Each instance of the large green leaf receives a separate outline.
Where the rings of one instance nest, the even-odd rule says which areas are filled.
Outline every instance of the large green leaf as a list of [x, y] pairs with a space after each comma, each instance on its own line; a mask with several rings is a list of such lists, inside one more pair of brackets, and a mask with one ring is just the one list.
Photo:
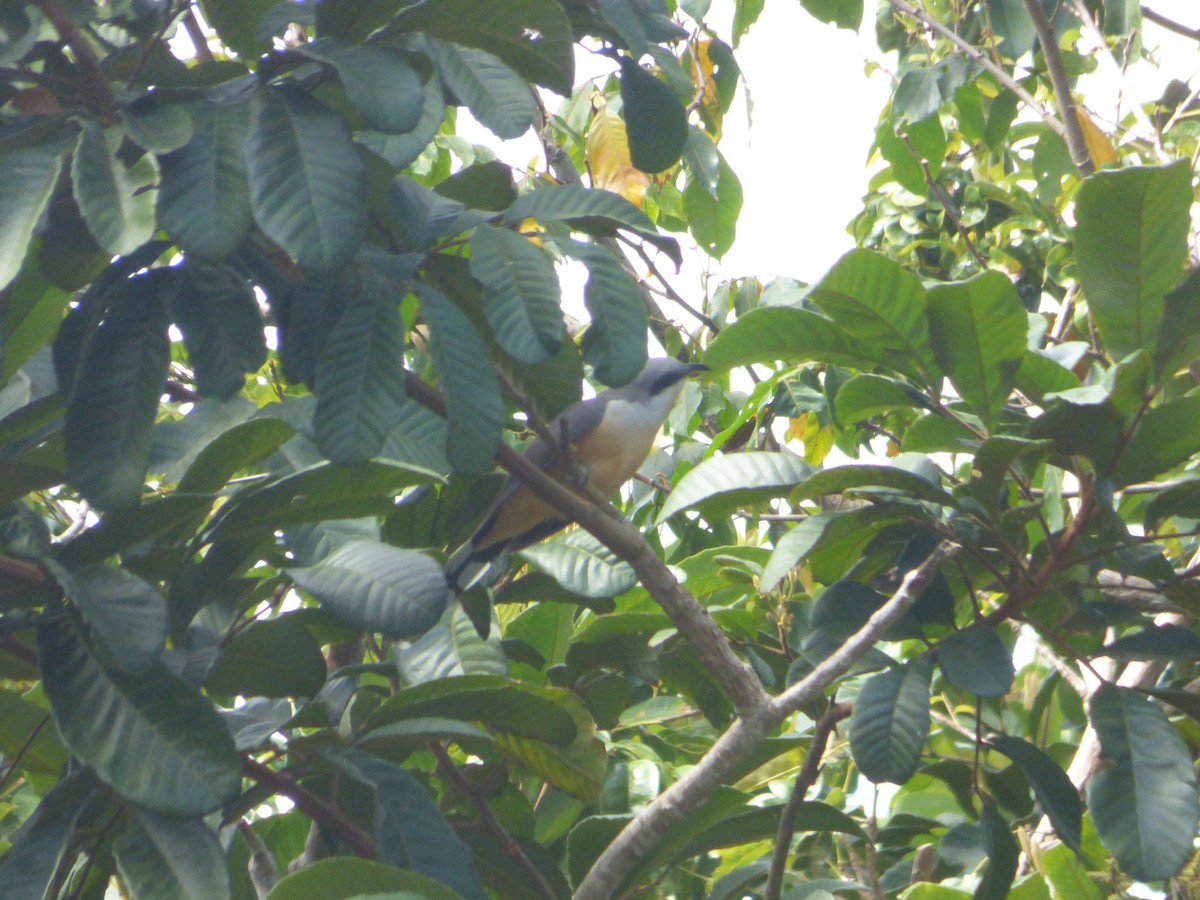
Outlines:
[[807, 11], [822, 22], [835, 24], [839, 27], [848, 29], [854, 32], [858, 31], [863, 15], [863, 0], [801, 0], [802, 4]]
[[425, 554], [370, 541], [351, 541], [341, 546], [313, 566], [289, 570], [291, 577], [330, 610], [357, 628], [394, 637], [411, 638], [423, 633], [437, 624], [451, 595], [441, 566]]
[[395, 651], [395, 659], [398, 671], [405, 684], [410, 685], [461, 675], [506, 675], [508, 670], [504, 649], [499, 639], [499, 632], [493, 628], [486, 639], [481, 637], [461, 604], [457, 603], [447, 608], [438, 624], [415, 641]]
[[838, 466], [816, 472], [804, 480], [792, 495], [795, 500], [816, 498], [834, 493], [852, 492], [887, 498], [894, 497], [916, 500], [923, 500], [949, 507], [957, 506], [957, 501], [937, 484], [917, 474], [895, 466], [865, 464]]
[[1065, 843], [1042, 850], [1039, 867], [1044, 873], [1054, 892], [1054, 896], [1066, 900], [1102, 900], [1106, 895], [1099, 885], [1089, 877], [1087, 866], [1078, 855], [1078, 850], [1070, 847]]
[[386, 133], [401, 134], [412, 131], [419, 122], [423, 106], [422, 84], [416, 72], [391, 50], [380, 46], [364, 44], [349, 44], [333, 38], [323, 38], [300, 47], [299, 52], [308, 57], [327, 63], [335, 68], [348, 98], [363, 116], [370, 128]]
[[357, 250], [364, 232], [366, 179], [364, 164], [341, 118], [319, 105], [305, 93], [293, 87], [278, 87], [256, 92], [251, 105], [251, 124], [246, 146], [251, 204], [255, 222], [300, 265], [329, 271], [344, 265]]
[[37, 222], [52, 193], [61, 169], [62, 158], [69, 146], [64, 140], [44, 143], [30, 147], [10, 150], [0, 155], [0, 289], [5, 288], [16, 276], [20, 269]]
[[644, 303], [637, 284], [611, 251], [603, 246], [573, 242], [561, 249], [587, 265], [588, 277], [584, 290], [584, 301], [592, 318], [582, 340], [583, 360], [594, 367], [596, 379], [611, 386], [623, 385], [635, 378], [645, 365], [647, 354], [648, 320]]
[[366, 786], [374, 796], [374, 830], [380, 861], [410, 869], [435, 879], [454, 889], [466, 900], [485, 900], [487, 895], [475, 871], [470, 850], [454, 832], [423, 785], [409, 772], [383, 760], [351, 748], [329, 748], [322, 755], [346, 775]]
[[492, 53], [427, 37], [426, 46], [443, 82], [468, 108], [476, 119], [501, 139], [513, 139], [521, 136], [532, 126], [536, 111], [528, 83]]
[[[0, 316], [0, 384], [6, 383], [49, 342], [53, 339], [59, 328], [71, 297], [70, 293], [50, 283], [42, 274], [38, 265], [24, 265], [18, 275], [6, 289], [6, 302]], [[0, 418], [6, 416], [12, 411], [7, 404], [1, 404]], [[35, 383], [28, 372], [22, 377], [29, 377], [31, 386]]]
[[363, 730], [364, 734], [397, 722], [427, 718], [431, 716], [482, 723], [496, 730], [547, 743], [565, 747], [576, 741], [580, 733], [573, 711], [580, 701], [569, 692], [558, 688], [540, 687], [494, 675], [467, 675], [447, 678], [408, 687], [385, 702], [372, 714]]
[[315, 697], [326, 682], [326, 667], [320, 646], [310, 632], [293, 617], [286, 616], [258, 621], [228, 639], [205, 679], [204, 686], [211, 693], [227, 696], [266, 697]]
[[178, 816], [195, 816], [210, 813], [235, 796], [241, 788], [240, 764], [231, 736], [211, 704], [158, 664], [137, 675], [107, 670], [70, 620], [63, 617], [38, 627], [38, 647], [43, 683], [64, 741], [74, 754], [97, 771], [100, 778], [126, 797], [155, 811]]
[[604, 742], [597, 736], [594, 723], [582, 701], [569, 692], [557, 692], [550, 696], [570, 715], [576, 732], [574, 740], [567, 744], [524, 737], [513, 730], [503, 731], [497, 735], [497, 743], [509, 756], [518, 760], [531, 772], [585, 803], [595, 803], [599, 798], [608, 766], [608, 760]]
[[683, 195], [683, 207], [688, 226], [698, 245], [710, 256], [719, 259], [732, 247], [736, 236], [736, 228], [743, 202], [743, 190], [739, 177], [719, 153], [717, 187], [714, 195], [703, 181], [689, 176]]
[[488, 356], [487, 346], [469, 317], [443, 294], [430, 288], [421, 288], [422, 312], [431, 326], [430, 351], [439, 385], [447, 407], [447, 434], [446, 455], [455, 471], [461, 474], [478, 474], [490, 469], [500, 440], [504, 416], [504, 407], [497, 378]]
[[266, 362], [267, 350], [264, 341], [262, 317], [252, 287], [245, 279], [227, 267], [189, 262], [172, 270], [176, 275], [169, 295], [172, 318], [182, 333], [198, 391], [204, 396], [226, 399], [240, 392], [245, 386], [246, 374], [255, 372]]
[[847, 366], [868, 368], [875, 365], [868, 349], [857, 343], [838, 325], [812, 310], [790, 307], [764, 307], [751, 311], [720, 332], [706, 352], [704, 361], [715, 370], [725, 370], [754, 363], [773, 363], [778, 360], [794, 363], [812, 360]]
[[266, 457], [295, 435], [295, 431], [285, 422], [278, 419], [263, 417], [238, 423], [204, 445], [188, 466], [178, 485], [180, 494], [219, 491], [233, 476]]
[[192, 137], [185, 146], [160, 158], [161, 182], [158, 198], [158, 218], [162, 225], [183, 250], [202, 259], [220, 260], [233, 252], [245, 238], [252, 222], [246, 159], [246, 142], [249, 126], [249, 107], [245, 102], [199, 103], [190, 109], [193, 126]]
[[507, 354], [519, 362], [534, 364], [544, 362], [559, 351], [564, 333], [562, 314], [560, 309], [561, 291], [553, 264], [545, 252], [524, 237], [509, 229], [480, 225], [473, 232], [470, 241], [470, 272], [483, 286], [483, 308], [496, 341]]
[[125, 569], [103, 565], [91, 565], [70, 571], [56, 564], [51, 564], [51, 572], [66, 594], [80, 611], [89, 627], [121, 669], [131, 672], [144, 671], [156, 663], [164, 647], [167, 630], [167, 608], [165, 600], [155, 587]]
[[373, 861], [349, 857], [336, 857], [319, 860], [282, 878], [268, 896], [268, 900], [345, 900], [372, 897], [382, 900], [463, 900], [461, 896], [440, 882], [411, 870], [392, 867]]
[[574, 37], [570, 22], [557, 0], [431, 0], [408, 8], [396, 24], [404, 30], [418, 30], [467, 47], [475, 47], [493, 53], [526, 78], [567, 97], [574, 87]]
[[1124, 449], [1112, 474], [1118, 486], [1150, 480], [1165, 473], [1184, 462], [1200, 450], [1200, 396], [1185, 396], [1148, 410], [1141, 418], [1128, 444]]
[[1104, 683], [1090, 699], [1089, 718], [1096, 731], [1106, 765], [1094, 774], [1087, 784], [1088, 807], [1101, 839], [1123, 870], [1140, 881], [1151, 881], [1171, 877], [1182, 867], [1191, 854], [1200, 814], [1196, 777], [1187, 745], [1156, 702], [1131, 690]]
[[275, 5], [274, 0], [200, 0], [199, 4], [205, 20], [216, 30], [222, 42], [242, 57], [254, 59], [271, 49], [271, 32], [263, 29], [262, 24], [266, 13]]
[[876, 375], [865, 374], [854, 376], [840, 386], [835, 397], [834, 410], [839, 421], [846, 427], [896, 408], [929, 408], [930, 402], [921, 392], [900, 381]]
[[983, 829], [984, 844], [987, 854], [987, 865], [980, 883], [972, 896], [977, 900], [1005, 900], [1016, 874], [1020, 853], [1020, 847], [1008, 823], [1000, 814], [993, 799], [984, 798], [982, 805], [981, 825]]
[[1096, 655], [1105, 656], [1122, 661], [1139, 660], [1174, 659], [1187, 660], [1200, 659], [1200, 636], [1190, 629], [1179, 625], [1165, 624], [1151, 626], [1122, 636], [1101, 648]]
[[148, 189], [157, 181], [158, 170], [153, 157], [145, 154], [129, 168], [116, 154], [125, 132], [118, 127], [106, 129], [95, 120], [91, 120], [82, 128], [72, 161], [72, 179], [76, 201], [90, 232], [97, 242], [112, 255], [123, 255], [132, 252], [152, 237], [155, 225], [154, 205], [156, 191]]
[[789, 494], [797, 485], [814, 475], [814, 468], [800, 457], [784, 452], [749, 452], [717, 456], [707, 459], [686, 474], [667, 497], [658, 520], [663, 523], [670, 517], [698, 505], [716, 501], [723, 509]]
[[53, 729], [48, 727], [50, 714], [48, 710], [23, 696], [15, 689], [0, 690], [0, 722], [4, 723], [0, 731], [0, 749], [16, 768], [32, 773], [58, 775], [67, 761], [67, 754]]
[[679, 161], [688, 137], [687, 112], [670, 86], [642, 68], [632, 56], [620, 56], [620, 90], [631, 164], [637, 169], [652, 174], [662, 172], [672, 167]]
[[988, 740], [995, 748], [1008, 757], [1025, 773], [1044, 812], [1049, 819], [1056, 833], [1065, 845], [1079, 853], [1081, 847], [1082, 833], [1082, 803], [1077, 790], [1061, 767], [1047, 754], [1032, 744], [1018, 738], [1002, 735], [996, 735]]
[[1164, 296], [1180, 277], [1186, 255], [1192, 197], [1190, 167], [1182, 160], [1164, 167], [1139, 167], [1096, 173], [1085, 180], [1076, 197], [1075, 249], [1080, 281], [1088, 300], [1088, 305], [1111, 359], [1119, 359], [1141, 348], [1153, 354], [1164, 309]]
[[607, 220], [615, 226], [624, 227], [639, 233], [655, 233], [654, 225], [642, 210], [620, 195], [601, 189], [591, 189], [578, 185], [564, 184], [532, 190], [515, 200], [505, 212], [504, 217], [507, 222], [518, 225], [529, 217], [543, 223], [565, 221], [585, 230], [582, 226], [593, 220]]
[[1011, 653], [993, 628], [980, 625], [954, 632], [938, 645], [938, 664], [945, 678], [954, 686], [972, 693], [979, 697], [1004, 697], [1011, 688], [1015, 673]]
[[358, 140], [366, 147], [384, 159], [398, 171], [406, 168], [417, 159], [433, 139], [446, 116], [446, 104], [440, 80], [433, 74], [424, 84], [422, 91], [422, 104], [420, 116], [417, 123], [410, 132], [400, 135], [391, 135], [378, 132], [363, 132], [358, 135]]
[[68, 479], [93, 505], [106, 510], [125, 510], [138, 504], [147, 470], [154, 422], [170, 360], [167, 308], [155, 290], [159, 279], [144, 277], [121, 283], [112, 300], [108, 314], [86, 346], [72, 390], [66, 384], [59, 388], [70, 396], [64, 431]]
[[863, 686], [855, 702], [849, 726], [850, 747], [855, 763], [866, 778], [875, 783], [886, 782], [902, 784], [915, 774], [930, 727], [929, 692], [934, 662], [929, 654], [923, 654], [905, 664], [871, 677]]
[[403, 357], [405, 346], [405, 325], [394, 298], [386, 291], [378, 295], [363, 294], [347, 308], [330, 335], [317, 368], [318, 399], [314, 419], [315, 436], [321, 449], [333, 462], [343, 464], [361, 463], [378, 454], [407, 402]]
[[851, 337], [857, 340], [858, 349], [879, 365], [886, 366], [930, 385], [936, 382], [938, 366], [932, 351], [926, 307], [926, 293], [919, 279], [901, 268], [898, 263], [873, 251], [858, 249], [843, 256], [812, 290], [809, 298]]
[[125, 829], [114, 842], [113, 849], [121, 876], [134, 899], [168, 897], [178, 900], [208, 900], [229, 896], [230, 886], [224, 853], [216, 835], [198, 819], [182, 819], [160, 815], [144, 810], [137, 810]]
[[935, 357], [960, 396], [985, 423], [992, 424], [1011, 393], [1016, 372], [1025, 353], [1028, 322], [1024, 307], [1013, 283], [1000, 272], [988, 271], [964, 282], [939, 284], [928, 291], [928, 316]]
[[204, 534], [204, 541], [209, 542], [269, 534], [291, 525], [322, 520], [385, 514], [393, 508], [392, 496], [402, 488], [439, 480], [437, 473], [409, 464], [371, 462], [353, 466], [315, 465], [267, 484], [243, 488], [224, 505]]
[[578, 529], [521, 550], [520, 555], [538, 569], [549, 575], [573, 594], [592, 598], [616, 596], [632, 588], [638, 581], [631, 567], [599, 542], [587, 531]]

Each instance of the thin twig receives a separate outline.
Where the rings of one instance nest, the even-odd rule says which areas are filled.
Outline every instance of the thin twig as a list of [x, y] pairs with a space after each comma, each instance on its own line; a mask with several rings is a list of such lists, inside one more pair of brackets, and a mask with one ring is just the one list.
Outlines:
[[902, 13], [917, 19], [952, 42], [970, 58], [993, 75], [1002, 85], [1010, 90], [1023, 102], [1040, 116], [1049, 128], [1061, 137], [1066, 137], [1064, 124], [1046, 109], [999, 65], [947, 27], [923, 11], [915, 8], [902, 0], [887, 0], [891, 6]]
[[800, 810], [808, 790], [815, 784], [829, 739], [837, 723], [850, 715], [851, 707], [843, 703], [830, 706], [816, 723], [808, 753], [793, 785], [792, 791], [781, 816], [773, 849], [767, 884], [764, 893], [764, 900], [779, 900], [786, 863]]
[[952, 199], [941, 184], [934, 179], [927, 160], [918, 152], [907, 135], [898, 133], [900, 138], [921, 167], [927, 187], [935, 194], [956, 230], [963, 239], [965, 246], [981, 268], [987, 270], [988, 262], [979, 251], [975, 245], [968, 231], [957, 212]]
[[437, 759], [439, 769], [471, 802], [484, 826], [499, 842], [504, 853], [518, 865], [530, 882], [537, 895], [545, 900], [557, 900], [557, 894], [541, 872], [525, 853], [512, 835], [507, 832], [491, 810], [485, 798], [479, 795], [470, 782], [458, 769], [445, 747], [439, 742], [432, 742], [428, 745]]
[[650, 271], [662, 286], [667, 297], [703, 324], [715, 336], [720, 330], [715, 321], [701, 311], [694, 308], [677, 292], [662, 274], [642, 244], [634, 241], [618, 233], [617, 238], [635, 250]]
[[1200, 42], [1200, 28], [1191, 28], [1166, 17], [1142, 4], [1141, 11], [1144, 18], [1172, 32]]
[[1024, 0], [1024, 4], [1033, 24], [1042, 48], [1048, 71], [1065, 130], [1063, 136], [1067, 143], [1074, 163], [1083, 174], [1090, 174], [1094, 168], [1090, 153], [1087, 147], [1075, 102], [1053, 26], [1047, 17], [1039, 0]]

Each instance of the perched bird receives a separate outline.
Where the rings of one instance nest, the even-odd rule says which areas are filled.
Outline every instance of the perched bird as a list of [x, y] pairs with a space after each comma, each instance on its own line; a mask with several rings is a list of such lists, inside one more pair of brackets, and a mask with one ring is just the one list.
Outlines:
[[[650, 452], [653, 442], [689, 375], [710, 368], [700, 363], [684, 363], [672, 358], [651, 358], [638, 376], [624, 387], [604, 390], [594, 398], [575, 403], [550, 423], [550, 432], [558, 437], [565, 427], [575, 461], [588, 482], [604, 494], [611, 494], [632, 477]], [[570, 522], [511, 475], [471, 538], [452, 554], [446, 567], [449, 583], [460, 590], [470, 587], [496, 556], [532, 545], [564, 527]], [[555, 449], [538, 437], [524, 451], [524, 459], [555, 477], [564, 477], [564, 466]]]

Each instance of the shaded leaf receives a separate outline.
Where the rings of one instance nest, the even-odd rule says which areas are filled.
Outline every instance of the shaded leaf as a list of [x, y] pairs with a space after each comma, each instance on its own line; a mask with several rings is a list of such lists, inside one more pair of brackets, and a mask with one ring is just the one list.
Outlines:
[[1032, 787], [1042, 810], [1050, 820], [1055, 832], [1064, 844], [1077, 852], [1081, 850], [1082, 830], [1082, 803], [1077, 790], [1065, 772], [1049, 755], [1026, 741], [1005, 735], [995, 735], [988, 741], [999, 751], [1010, 758], [1024, 772]]
[[205, 679], [204, 686], [209, 692], [225, 696], [290, 697], [315, 697], [326, 682], [326, 667], [320, 646], [307, 629], [294, 618], [286, 616], [255, 622], [232, 636], [222, 647], [220, 653]]
[[743, 203], [743, 192], [740, 180], [718, 151], [717, 182], [715, 195], [708, 190], [702, 180], [690, 178], [683, 193], [683, 206], [689, 229], [700, 247], [711, 256], [720, 259], [732, 246], [736, 236], [736, 227]]
[[703, 503], [718, 501], [722, 507], [727, 508], [789, 494], [796, 486], [812, 476], [815, 469], [798, 456], [784, 452], [756, 452], [720, 455], [707, 459], [686, 474], [671, 492], [659, 516], [659, 522]]
[[224, 853], [215, 834], [198, 819], [178, 819], [138, 810], [114, 842], [113, 849], [121, 876], [134, 898], [172, 897], [181, 900], [208, 900], [229, 895], [230, 887]]
[[1126, 635], [1102, 647], [1095, 655], [1122, 660], [1141, 660], [1164, 659], [1195, 660], [1200, 659], [1200, 636], [1189, 629], [1178, 625], [1166, 624], [1148, 627], [1138, 632]]
[[16, 898], [39, 898], [46, 897], [61, 866], [67, 861], [74, 831], [85, 805], [98, 786], [94, 775], [88, 768], [78, 768], [67, 775], [49, 790], [37, 806], [11, 838], [12, 845], [0, 863], [0, 895]]
[[887, 782], [902, 784], [915, 774], [929, 729], [929, 689], [934, 660], [926, 653], [900, 666], [873, 676], [865, 682], [855, 702], [849, 728], [850, 746], [854, 761], [864, 776], [874, 783]]
[[1020, 852], [1020, 847], [1007, 822], [1000, 814], [993, 799], [985, 798], [982, 804], [981, 824], [983, 831], [984, 844], [987, 854], [987, 866], [980, 882], [973, 895], [976, 900], [1005, 900], [1016, 874]]
[[155, 191], [147, 190], [157, 179], [158, 172], [153, 156], [145, 155], [128, 168], [116, 154], [124, 133], [118, 126], [106, 129], [95, 120], [89, 120], [84, 126], [72, 159], [72, 180], [76, 201], [90, 232], [97, 242], [112, 255], [125, 255], [138, 248], [152, 237], [155, 223], [154, 209]]
[[589, 274], [584, 290], [584, 301], [592, 318], [582, 340], [583, 360], [594, 367], [596, 378], [603, 383], [612, 386], [621, 386], [632, 380], [644, 368], [647, 356], [648, 320], [644, 303], [637, 284], [612, 252], [606, 247], [573, 242], [561, 249], [585, 263]]
[[670, 86], [642, 68], [633, 57], [623, 55], [620, 59], [620, 91], [631, 161], [637, 169], [650, 174], [662, 172], [672, 167], [680, 160], [688, 134], [687, 112]]
[[[36, 225], [54, 190], [68, 144], [63, 140], [10, 150], [0, 154], [0, 289], [7, 287], [20, 270]], [[10, 336], [7, 328], [3, 336], [7, 340]]]
[[317, 861], [282, 878], [268, 896], [268, 900], [348, 900], [353, 897], [380, 895], [384, 897], [419, 897], [425, 900], [461, 900], [461, 895], [435, 880], [414, 871], [397, 868], [372, 861], [349, 857], [334, 857]]
[[519, 555], [548, 575], [573, 594], [589, 598], [610, 597], [623, 593], [638, 583], [636, 576], [629, 564], [617, 557], [588, 532], [578, 529], [523, 549]]
[[427, 37], [426, 46], [446, 87], [466, 105], [476, 119], [501, 139], [513, 139], [521, 136], [532, 126], [536, 110], [527, 82], [506, 65], [501, 59], [489, 52]]
[[333, 65], [350, 101], [364, 117], [371, 128], [387, 133], [402, 134], [412, 131], [419, 122], [423, 106], [422, 84], [417, 74], [396, 54], [386, 47], [368, 44], [348, 44], [336, 39], [324, 38], [299, 46], [298, 52], [305, 56]]
[[979, 697], [1004, 697], [1011, 688], [1015, 671], [1011, 653], [994, 629], [986, 626], [974, 626], [953, 633], [938, 645], [938, 664], [943, 674], [950, 683]]
[[89, 627], [122, 669], [131, 672], [144, 671], [156, 662], [165, 645], [167, 630], [167, 608], [165, 600], [156, 588], [125, 569], [103, 565], [95, 565], [69, 570], [47, 560], [55, 579], [82, 614]]

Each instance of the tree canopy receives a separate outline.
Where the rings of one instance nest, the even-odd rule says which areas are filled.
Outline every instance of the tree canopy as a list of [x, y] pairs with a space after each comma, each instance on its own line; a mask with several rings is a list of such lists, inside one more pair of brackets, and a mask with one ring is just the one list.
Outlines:
[[[0, 6], [0, 897], [69, 898], [309, 898], [911, 897], [930, 900], [1124, 896], [1139, 882], [1181, 897], [1196, 894], [1200, 664], [1200, 282], [1193, 220], [1200, 86], [1164, 82], [1160, 99], [1105, 119], [1078, 84], [1099, 67], [1118, 78], [1149, 63], [1156, 27], [1200, 39], [1200, 31], [1127, 1], [800, 0], [821, 23], [856, 30], [869, 15], [893, 76], [851, 250], [814, 283], [753, 277], [683, 284], [684, 255], [724, 256], [736, 240], [743, 188], [719, 147], [725, 118], [742, 89], [736, 50], [765, 0], [735, 0], [731, 23], [705, 0], [33, 0]], [[709, 365], [711, 374], [687, 385], [640, 477], [612, 499], [531, 467], [518, 451], [591, 386], [623, 386], [659, 353]], [[454, 595], [442, 566], [484, 516], [507, 472], [577, 525], [508, 559], [492, 584]], [[540, 150], [524, 166], [506, 158], [504, 140], [535, 134]], [[781, 148], [780, 178], [821, 178], [792, 168]], [[580, 302], [563, 288], [583, 272]], [[583, 53], [602, 74], [576, 73]]]

